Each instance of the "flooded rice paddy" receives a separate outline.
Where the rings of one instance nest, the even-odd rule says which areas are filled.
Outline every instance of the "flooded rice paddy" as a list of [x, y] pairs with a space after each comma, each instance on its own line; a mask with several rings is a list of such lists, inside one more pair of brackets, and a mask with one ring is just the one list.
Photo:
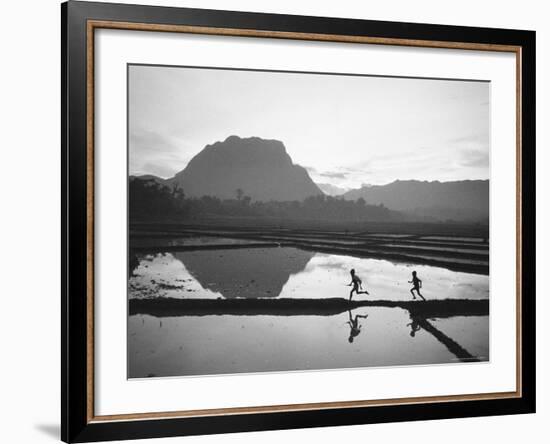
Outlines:
[[[489, 315], [425, 317], [399, 307], [360, 307], [328, 315], [236, 315], [232, 314], [172, 315], [130, 314], [128, 321], [128, 378], [134, 378], [309, 370], [407, 365], [450, 364], [460, 362], [485, 361], [489, 359]], [[411, 301], [411, 274], [414, 269], [423, 283], [421, 291], [426, 300], [487, 300], [489, 296], [489, 275], [452, 271], [443, 267], [319, 252], [292, 247], [247, 247], [246, 241], [221, 238], [184, 239], [177, 240], [191, 245], [227, 246], [226, 248], [192, 249], [188, 251], [169, 251], [162, 248], [175, 245], [173, 240], [145, 240], [146, 246], [157, 245], [156, 251], [130, 252], [129, 269], [129, 303], [136, 299], [208, 299], [212, 300], [281, 299], [319, 300], [329, 298], [349, 298], [350, 269], [354, 268], [368, 294], [353, 295], [355, 300]]]

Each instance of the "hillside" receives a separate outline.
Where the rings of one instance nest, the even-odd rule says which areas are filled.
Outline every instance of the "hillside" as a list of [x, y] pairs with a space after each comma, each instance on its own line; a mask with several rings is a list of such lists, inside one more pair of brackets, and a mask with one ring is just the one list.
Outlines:
[[482, 221], [487, 219], [489, 215], [489, 180], [471, 180], [446, 182], [432, 181], [434, 182], [412, 180], [402, 181], [398, 180], [386, 185], [376, 186], [365, 186], [359, 189], [349, 191], [342, 196], [346, 199], [351, 200], [362, 198], [369, 204], [382, 204], [390, 209], [408, 213], [418, 218], [435, 219], [473, 220]]
[[188, 197], [214, 196], [223, 199], [235, 198], [240, 194], [251, 197], [253, 201], [300, 201], [308, 197], [323, 194], [317, 185], [313, 182], [304, 168], [293, 163], [282, 142], [275, 140], [267, 140], [256, 137], [244, 138], [230, 136], [224, 141], [208, 145], [189, 162], [186, 168], [167, 181], [172, 185], [177, 184]]

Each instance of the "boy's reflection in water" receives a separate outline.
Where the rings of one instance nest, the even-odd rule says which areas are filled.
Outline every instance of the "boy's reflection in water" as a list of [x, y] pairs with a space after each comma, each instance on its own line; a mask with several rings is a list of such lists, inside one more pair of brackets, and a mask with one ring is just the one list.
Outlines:
[[350, 326], [350, 335], [348, 339], [348, 340], [351, 344], [353, 342], [355, 337], [359, 335], [361, 331], [361, 327], [362, 327], [359, 323], [359, 318], [364, 318], [365, 320], [368, 316], [369, 315], [356, 315], [354, 319], [352, 316], [351, 310], [348, 310], [349, 318], [349, 322], [345, 322]]
[[414, 338], [417, 331], [421, 330], [421, 326], [419, 324], [419, 319], [416, 317], [411, 315], [411, 320], [412, 322], [406, 325], [411, 327], [410, 336]]

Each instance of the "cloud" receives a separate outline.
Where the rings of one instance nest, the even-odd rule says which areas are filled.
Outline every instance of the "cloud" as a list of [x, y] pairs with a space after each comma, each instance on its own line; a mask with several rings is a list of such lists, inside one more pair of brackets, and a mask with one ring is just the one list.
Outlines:
[[367, 161], [360, 163], [359, 164], [359, 168], [355, 167], [347, 167], [341, 168], [349, 174], [369, 174], [371, 173], [370, 168], [371, 164], [371, 160], [367, 160]]
[[174, 169], [165, 165], [152, 163], [153, 162], [149, 162], [143, 165], [143, 170], [148, 172], [150, 174], [161, 177], [165, 178], [170, 177], [174, 175]]
[[461, 155], [460, 165], [464, 167], [483, 168], [489, 168], [489, 155], [488, 151], [472, 150], [462, 150]]
[[152, 151], [167, 153], [173, 153], [178, 151], [178, 148], [165, 136], [154, 131], [144, 130], [140, 130], [136, 131], [132, 131], [129, 136], [130, 148], [131, 154], [136, 155], [145, 153], [146, 154]]
[[308, 172], [309, 173], [313, 174], [317, 174], [318, 170], [314, 167], [308, 166], [303, 166], [303, 168], [305, 168]]
[[360, 183], [370, 177], [372, 173], [370, 169], [365, 167], [363, 169], [359, 163], [359, 167], [354, 166], [352, 167], [345, 165], [337, 166], [329, 170], [325, 169], [322, 170], [311, 167], [310, 173], [317, 183], [329, 183], [330, 185], [339, 187], [345, 189], [349, 189], [358, 187]]
[[148, 130], [135, 130], [130, 133], [129, 140], [129, 152], [130, 174], [153, 174], [165, 178], [170, 177], [185, 167], [189, 159], [182, 147], [186, 144], [178, 139], [163, 135], [157, 132]]
[[449, 139], [449, 142], [453, 144], [460, 144], [465, 143], [476, 142], [480, 140], [481, 136], [477, 135], [468, 135], [466, 136], [461, 136]]
[[477, 133], [479, 134], [471, 134], [455, 138], [448, 140], [453, 147], [458, 150], [458, 157], [456, 163], [459, 167], [463, 168], [466, 167], [479, 169], [484, 168], [489, 169], [489, 138], [488, 134]]
[[471, 134], [457, 137], [449, 139], [448, 141], [451, 145], [460, 146], [471, 149], [475, 148], [482, 149], [488, 149], [489, 138], [488, 134]]
[[318, 175], [332, 179], [346, 179], [348, 175], [348, 173], [340, 172], [323, 172]]

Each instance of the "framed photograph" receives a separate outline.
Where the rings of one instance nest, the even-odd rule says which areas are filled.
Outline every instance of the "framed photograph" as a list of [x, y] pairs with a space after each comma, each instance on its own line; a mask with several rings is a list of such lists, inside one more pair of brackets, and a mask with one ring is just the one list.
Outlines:
[[62, 401], [62, 440], [79, 442], [525, 413], [535, 412], [535, 32], [527, 31], [68, 1], [62, 5]]

